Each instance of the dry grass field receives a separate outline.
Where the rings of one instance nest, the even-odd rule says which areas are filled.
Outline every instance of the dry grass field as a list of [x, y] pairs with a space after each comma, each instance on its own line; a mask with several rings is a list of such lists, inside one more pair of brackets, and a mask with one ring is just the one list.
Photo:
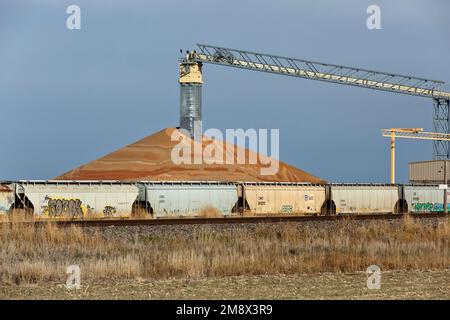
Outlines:
[[197, 279], [177, 279], [155, 280], [150, 279], [96, 280], [82, 281], [80, 290], [67, 290], [61, 283], [53, 282], [20, 285], [0, 284], [0, 299], [217, 299], [221, 300], [236, 299], [362, 299], [450, 299], [449, 270], [438, 271], [389, 271], [382, 274], [380, 290], [369, 290], [366, 286], [366, 273], [335, 273], [313, 274], [281, 275], [240, 276], [232, 277], [217, 277]]
[[[196, 281], [208, 283], [230, 279], [248, 279], [262, 282], [257, 286], [263, 290], [267, 279], [278, 279], [282, 282], [291, 279], [308, 279], [308, 274], [320, 277], [331, 272], [342, 277], [354, 275], [364, 279], [364, 271], [371, 264], [379, 265], [383, 272], [390, 270], [400, 270], [405, 274], [422, 270], [434, 270], [440, 279], [437, 283], [448, 283], [449, 275], [449, 254], [450, 224], [448, 220], [441, 220], [438, 224], [423, 223], [408, 218], [394, 224], [377, 220], [361, 225], [351, 221], [341, 221], [326, 228], [318, 228], [313, 225], [303, 226], [282, 223], [275, 229], [266, 225], [260, 225], [250, 232], [244, 226], [222, 231], [204, 226], [189, 236], [182, 234], [155, 235], [151, 234], [139, 235], [130, 240], [105, 238], [101, 232], [88, 233], [77, 227], [60, 229], [50, 223], [42, 228], [14, 223], [10, 227], [4, 226], [0, 228], [0, 298], [6, 298], [21, 295], [24, 289], [39, 292], [39, 288], [60, 288], [55, 284], [64, 284], [67, 277], [65, 273], [67, 266], [75, 264], [80, 265], [82, 281], [91, 284], [91, 289], [104, 283], [127, 287], [135, 283], [164, 283], [174, 280], [174, 288], [186, 281]], [[435, 288], [429, 292], [449, 298], [448, 289], [444, 288], [442, 292]], [[425, 284], [435, 283], [425, 276]], [[230, 293], [229, 298], [240, 297]], [[160, 297], [161, 293], [154, 293], [154, 297]], [[241, 297], [249, 297], [244, 292]], [[353, 297], [350, 293], [343, 296]], [[303, 293], [311, 298], [311, 294]], [[318, 297], [330, 296], [326, 294]]]

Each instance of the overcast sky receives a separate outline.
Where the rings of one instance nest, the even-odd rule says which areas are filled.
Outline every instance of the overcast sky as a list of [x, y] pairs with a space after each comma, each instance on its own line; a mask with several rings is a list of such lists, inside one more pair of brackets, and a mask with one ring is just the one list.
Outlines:
[[[0, 115], [2, 130], [0, 137], [0, 180], [15, 179], [48, 179], [81, 165], [162, 129], [178, 126], [179, 108], [178, 67], [179, 49], [193, 49], [196, 42], [281, 55], [436, 79], [450, 82], [450, 1], [387, 1], [376, 0], [330, 1], [185, 1], [120, 1], [44, 0], [34, 1], [0, 0]], [[280, 159], [290, 164], [333, 182], [389, 182], [389, 140], [380, 136], [380, 128], [399, 127], [421, 127], [432, 132], [432, 99], [423, 98], [211, 65], [204, 66], [203, 108], [204, 128], [280, 128]], [[427, 141], [397, 140], [397, 181], [408, 182], [407, 162], [432, 159], [432, 143]], [[67, 30], [66, 25], [66, 7], [76, 3], [81, 9], [81, 30]], [[381, 8], [381, 30], [370, 30], [366, 27], [367, 7], [373, 3]]]

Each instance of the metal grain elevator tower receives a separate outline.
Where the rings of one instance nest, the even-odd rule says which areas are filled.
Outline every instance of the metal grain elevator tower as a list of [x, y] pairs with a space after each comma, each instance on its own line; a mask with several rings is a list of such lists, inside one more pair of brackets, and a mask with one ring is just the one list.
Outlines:
[[202, 86], [203, 82], [202, 77], [202, 63], [194, 60], [192, 55], [195, 55], [195, 50], [192, 54], [187, 51], [187, 55], [185, 59], [180, 59], [179, 68], [180, 100], [180, 127], [186, 130], [190, 133], [190, 137], [196, 141], [201, 141], [202, 135], [201, 115], [202, 99]]

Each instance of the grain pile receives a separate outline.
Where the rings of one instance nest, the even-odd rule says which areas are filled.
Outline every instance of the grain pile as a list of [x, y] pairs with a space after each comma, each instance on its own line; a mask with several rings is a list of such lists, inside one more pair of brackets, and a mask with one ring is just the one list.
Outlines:
[[[267, 162], [261, 163], [260, 159], [264, 157], [253, 152], [224, 142], [204, 137], [202, 142], [203, 148], [210, 146], [223, 151], [223, 160], [227, 152], [233, 149], [234, 164], [175, 164], [171, 159], [172, 149], [181, 141], [186, 144], [194, 145], [197, 143], [184, 136], [176, 128], [167, 128], [89, 163], [74, 169], [55, 178], [61, 180], [124, 180], [135, 181], [144, 180], [167, 181], [256, 181], [324, 183], [324, 180], [280, 161], [278, 163], [278, 173], [271, 175], [261, 175], [261, 168], [268, 168]], [[239, 152], [243, 152], [247, 159], [257, 155], [258, 162], [252, 165], [247, 160], [245, 164], [238, 164], [236, 159]], [[175, 130], [175, 136], [179, 137], [178, 141], [171, 141]], [[193, 146], [191, 158], [198, 154]]]

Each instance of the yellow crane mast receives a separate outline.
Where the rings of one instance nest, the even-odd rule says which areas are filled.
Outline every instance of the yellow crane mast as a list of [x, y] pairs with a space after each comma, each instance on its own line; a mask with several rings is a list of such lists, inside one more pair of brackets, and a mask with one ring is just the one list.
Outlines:
[[391, 128], [389, 129], [382, 129], [381, 132], [382, 136], [391, 138], [391, 143], [390, 147], [391, 153], [391, 164], [390, 183], [393, 184], [395, 183], [395, 138], [403, 138], [425, 140], [429, 140], [450, 141], [450, 134], [431, 132], [423, 132], [423, 128]]

